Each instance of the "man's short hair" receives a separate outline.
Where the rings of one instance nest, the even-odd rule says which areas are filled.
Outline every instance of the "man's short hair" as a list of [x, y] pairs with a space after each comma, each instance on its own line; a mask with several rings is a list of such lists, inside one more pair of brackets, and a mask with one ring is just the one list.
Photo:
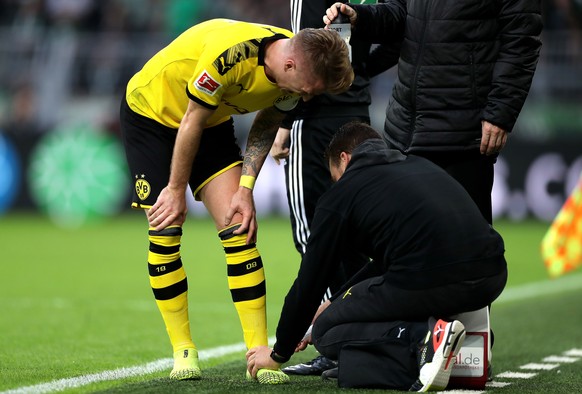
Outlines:
[[340, 127], [331, 140], [325, 152], [325, 158], [330, 161], [335, 165], [339, 164], [341, 152], [351, 153], [356, 147], [365, 141], [371, 139], [381, 139], [380, 134], [368, 124], [356, 121], [352, 121]]
[[312, 70], [313, 74], [324, 82], [327, 92], [334, 94], [338, 94], [347, 91], [353, 82], [354, 74], [352, 66], [349, 59], [349, 48], [336, 31], [319, 28], [306, 28], [299, 31], [292, 39], [294, 52], [302, 54], [308, 67]]

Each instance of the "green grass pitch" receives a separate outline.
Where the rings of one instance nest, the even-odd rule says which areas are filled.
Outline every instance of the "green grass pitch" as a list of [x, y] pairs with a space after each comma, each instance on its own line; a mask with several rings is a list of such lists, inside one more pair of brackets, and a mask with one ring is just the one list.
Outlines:
[[[152, 297], [146, 268], [147, 238], [146, 220], [141, 213], [130, 213], [75, 230], [57, 229], [46, 219], [36, 215], [12, 214], [0, 218], [0, 394], [32, 386], [29, 392], [54, 392], [54, 386], [37, 386], [63, 379], [84, 377], [121, 368], [140, 366], [171, 356], [171, 351], [164, 327]], [[582, 355], [566, 358], [563, 353], [575, 348], [582, 352], [582, 274], [577, 272], [555, 280], [549, 280], [539, 254], [539, 244], [549, 224], [530, 221], [516, 223], [500, 220], [494, 224], [505, 240], [510, 273], [508, 286], [502, 298], [492, 306], [492, 323], [495, 333], [494, 374], [510, 371], [525, 372], [521, 367], [527, 364], [544, 363], [547, 357], [558, 357], [557, 366], [549, 370], [537, 370], [532, 378], [494, 378], [510, 384], [504, 387], [488, 387], [486, 391], [500, 394], [517, 393], [582, 393]], [[186, 223], [182, 249], [183, 261], [189, 277], [190, 319], [195, 342], [200, 350], [243, 342], [240, 326], [228, 292], [223, 254], [214, 226], [209, 220], [189, 217]], [[203, 360], [203, 380], [195, 382], [171, 382], [166, 369], [122, 379], [99, 381], [74, 388], [64, 388], [63, 392], [174, 393], [277, 392], [330, 393], [339, 391], [336, 385], [316, 377], [292, 377], [291, 384], [280, 387], [262, 387], [244, 379], [244, 350]], [[273, 336], [283, 299], [297, 272], [299, 260], [292, 243], [290, 227], [286, 218], [260, 218], [258, 248], [263, 256], [267, 278], [269, 331]], [[309, 350], [294, 357], [292, 362], [310, 359], [315, 353]], [[358, 394], [378, 391], [357, 390]]]

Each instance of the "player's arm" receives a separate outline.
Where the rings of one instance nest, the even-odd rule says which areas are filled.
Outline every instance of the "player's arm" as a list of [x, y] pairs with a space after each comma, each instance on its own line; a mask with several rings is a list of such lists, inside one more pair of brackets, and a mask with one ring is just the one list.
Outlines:
[[[276, 135], [279, 125], [284, 118], [285, 114], [274, 107], [269, 107], [258, 112], [251, 127], [247, 140], [246, 148], [243, 161], [241, 179], [256, 179], [270, 150]], [[233, 197], [230, 208], [225, 219], [225, 225], [229, 225], [236, 212], [240, 213], [243, 217], [242, 224], [240, 228], [233, 233], [240, 234], [248, 231], [247, 242], [252, 242], [256, 236], [256, 213], [254, 209], [254, 205], [252, 193], [252, 187], [247, 186], [240, 186], [237, 192]]]
[[243, 164], [242, 175], [258, 176], [275, 138], [279, 126], [286, 114], [278, 110], [274, 107], [269, 107], [258, 112], [249, 132]]
[[179, 127], [173, 153], [169, 183], [161, 192], [156, 202], [147, 213], [149, 225], [159, 231], [172, 224], [182, 225], [185, 220], [187, 209], [185, 194], [191, 172], [192, 164], [198, 150], [203, 130], [207, 120], [212, 114], [214, 110], [201, 106], [190, 99], [188, 107]]

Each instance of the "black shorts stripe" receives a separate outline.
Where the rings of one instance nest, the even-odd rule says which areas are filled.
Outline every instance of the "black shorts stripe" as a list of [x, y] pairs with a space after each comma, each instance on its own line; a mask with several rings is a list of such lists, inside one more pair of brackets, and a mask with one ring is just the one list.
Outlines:
[[247, 250], [252, 249], [256, 247], [256, 244], [254, 243], [246, 245], [239, 246], [227, 247], [225, 247], [223, 248], [225, 253], [228, 254], [232, 254]]
[[258, 258], [247, 261], [237, 264], [227, 264], [227, 275], [230, 277], [242, 276], [257, 271], [263, 267], [262, 258], [259, 256]]
[[162, 255], [168, 255], [176, 253], [180, 251], [180, 245], [171, 246], [167, 246], [156, 244], [152, 242], [150, 242], [149, 246], [149, 250], [150, 252]]
[[154, 264], [148, 263], [148, 267], [149, 275], [153, 277], [160, 276], [166, 274], [172, 273], [172, 272], [176, 271], [182, 267], [182, 262], [180, 258], [172, 262], [161, 264]]
[[264, 281], [255, 286], [238, 289], [230, 289], [233, 302], [239, 302], [253, 300], [260, 298], [266, 294], [266, 288], [265, 281]]
[[160, 301], [167, 300], [174, 298], [186, 292], [188, 289], [187, 279], [185, 278], [179, 282], [164, 288], [158, 288], [160, 289], [152, 288], [155, 299]]

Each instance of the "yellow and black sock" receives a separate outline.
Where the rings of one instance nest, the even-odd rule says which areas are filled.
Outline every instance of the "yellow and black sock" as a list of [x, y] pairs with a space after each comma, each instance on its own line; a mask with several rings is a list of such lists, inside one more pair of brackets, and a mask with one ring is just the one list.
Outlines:
[[188, 287], [186, 275], [180, 256], [180, 246], [182, 231], [181, 226], [171, 226], [159, 231], [149, 228], [149, 242], [148, 265], [150, 282], [156, 302], [164, 321], [174, 352], [195, 347], [191, 337], [188, 309]]
[[255, 244], [246, 245], [246, 234], [233, 235], [233, 233], [241, 224], [237, 224], [218, 232], [225, 252], [226, 257], [229, 289], [242, 326], [245, 344], [249, 349], [256, 346], [267, 345], [266, 308], [266, 291], [264, 270], [261, 258]]

